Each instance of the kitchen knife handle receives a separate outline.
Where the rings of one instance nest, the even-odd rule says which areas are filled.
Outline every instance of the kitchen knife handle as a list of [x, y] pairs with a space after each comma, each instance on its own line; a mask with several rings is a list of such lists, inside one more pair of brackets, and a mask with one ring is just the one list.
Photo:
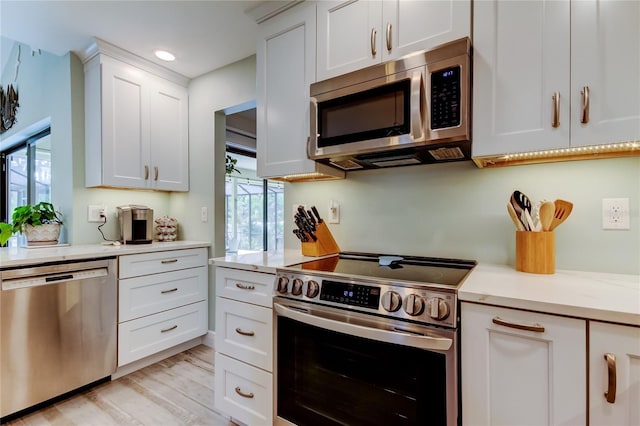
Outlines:
[[377, 53], [376, 42], [377, 30], [374, 28], [372, 28], [371, 33], [371, 40], [370, 44], [371, 52], [372, 56], [375, 57]]
[[544, 325], [537, 324], [530, 324], [532, 325], [519, 323], [504, 320], [497, 316], [492, 319], [492, 321], [494, 324], [516, 329], [541, 333], [545, 331]]
[[603, 355], [607, 363], [608, 373], [608, 390], [604, 394], [607, 402], [612, 404], [615, 403], [616, 395], [616, 358], [614, 354], [610, 353], [607, 353]]
[[580, 120], [582, 124], [587, 124], [589, 121], [589, 112], [590, 106], [589, 93], [590, 91], [589, 86], [584, 86], [581, 92], [582, 105], [581, 116], [581, 120]]
[[146, 165], [144, 167], [144, 177], [145, 175], [144, 179], [147, 180], [148, 180], [149, 176], [149, 167], [150, 166]]
[[552, 96], [553, 107], [553, 111], [552, 128], [556, 128], [560, 126], [560, 110], [559, 112], [560, 104], [560, 96], [559, 92], [555, 92]]
[[315, 216], [317, 220], [318, 223], [322, 223], [322, 220], [316, 207], [315, 206], [311, 206], [311, 210]]
[[386, 29], [386, 43], [387, 51], [390, 52], [391, 52], [392, 48], [392, 27], [391, 23], [388, 23]]

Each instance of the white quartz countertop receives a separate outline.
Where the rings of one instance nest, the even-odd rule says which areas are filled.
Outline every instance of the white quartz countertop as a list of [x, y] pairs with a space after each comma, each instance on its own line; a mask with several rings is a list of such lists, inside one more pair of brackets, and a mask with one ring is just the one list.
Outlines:
[[209, 247], [211, 243], [202, 241], [187, 241], [155, 242], [149, 244], [127, 245], [106, 245], [98, 244], [58, 246], [52, 247], [29, 248], [21, 247], [0, 248], [0, 268], [24, 266], [42, 263], [105, 257], [181, 249]]
[[630, 275], [559, 270], [554, 274], [545, 275], [520, 272], [509, 266], [479, 264], [469, 276], [460, 289], [458, 295], [460, 300], [582, 318], [640, 326], [640, 275]]
[[237, 254], [228, 254], [224, 257], [210, 259], [209, 263], [216, 266], [221, 266], [245, 270], [272, 273], [276, 273], [276, 268], [280, 267], [293, 265], [304, 262], [321, 258], [322, 257], [313, 257], [303, 256], [299, 249], [290, 249], [277, 252], [256, 252]]

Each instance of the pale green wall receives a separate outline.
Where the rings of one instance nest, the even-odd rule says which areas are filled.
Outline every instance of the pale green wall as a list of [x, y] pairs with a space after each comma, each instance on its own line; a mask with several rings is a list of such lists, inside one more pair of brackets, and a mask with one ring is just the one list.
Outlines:
[[[583, 161], [509, 167], [496, 169], [479, 169], [471, 162], [440, 164], [348, 173], [347, 180], [289, 184], [285, 188], [285, 206], [299, 203], [318, 206], [321, 215], [327, 216], [329, 200], [337, 200], [340, 204], [340, 223], [328, 226], [342, 250], [476, 259], [481, 262], [515, 265], [515, 229], [507, 214], [506, 205], [511, 193], [518, 188], [534, 200], [566, 199], [574, 203], [573, 212], [567, 220], [556, 229], [556, 269], [564, 269], [639, 274], [640, 270], [640, 229], [639, 211], [640, 189], [640, 157], [631, 158]], [[630, 198], [631, 231], [601, 230], [601, 198]], [[299, 247], [299, 242], [291, 233], [291, 208], [285, 208], [287, 226], [285, 248]]]

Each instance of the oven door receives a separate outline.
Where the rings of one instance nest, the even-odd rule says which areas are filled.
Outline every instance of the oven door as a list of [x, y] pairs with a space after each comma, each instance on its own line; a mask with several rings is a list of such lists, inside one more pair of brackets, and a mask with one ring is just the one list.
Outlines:
[[307, 304], [276, 297], [274, 307], [276, 319], [275, 342], [276, 353], [275, 374], [277, 424], [306, 426], [325, 425], [435, 425], [450, 426], [458, 424], [458, 333], [454, 330], [440, 329], [333, 308]]

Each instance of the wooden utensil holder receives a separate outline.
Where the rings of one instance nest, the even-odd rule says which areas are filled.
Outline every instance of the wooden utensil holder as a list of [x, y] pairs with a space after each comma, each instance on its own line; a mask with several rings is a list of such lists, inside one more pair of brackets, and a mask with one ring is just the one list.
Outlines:
[[311, 256], [316, 257], [339, 253], [340, 249], [324, 221], [317, 225], [315, 235], [317, 237], [317, 241], [313, 242], [302, 242], [302, 254], [305, 256]]
[[555, 237], [554, 232], [542, 232], [516, 231], [516, 271], [540, 274], [553, 274], [555, 271]]

